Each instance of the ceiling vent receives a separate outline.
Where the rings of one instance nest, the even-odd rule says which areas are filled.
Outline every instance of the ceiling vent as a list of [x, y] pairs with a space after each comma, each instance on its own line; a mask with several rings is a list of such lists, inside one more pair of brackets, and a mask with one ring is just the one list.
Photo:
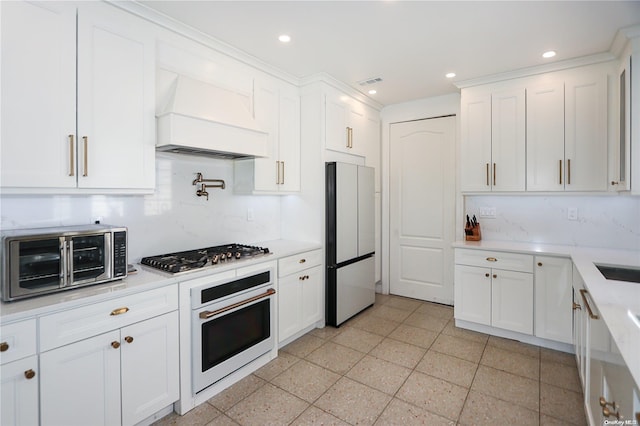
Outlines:
[[372, 77], [374, 78], [370, 78], [356, 82], [361, 86], [366, 86], [375, 84], [383, 81], [382, 78], [378, 77]]

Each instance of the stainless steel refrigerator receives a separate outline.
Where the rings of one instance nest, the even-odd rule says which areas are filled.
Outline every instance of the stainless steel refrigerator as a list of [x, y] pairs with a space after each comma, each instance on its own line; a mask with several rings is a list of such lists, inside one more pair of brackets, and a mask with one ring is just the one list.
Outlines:
[[326, 168], [326, 324], [338, 326], [347, 320], [373, 304], [375, 300], [375, 189], [373, 168], [338, 162], [327, 162]]

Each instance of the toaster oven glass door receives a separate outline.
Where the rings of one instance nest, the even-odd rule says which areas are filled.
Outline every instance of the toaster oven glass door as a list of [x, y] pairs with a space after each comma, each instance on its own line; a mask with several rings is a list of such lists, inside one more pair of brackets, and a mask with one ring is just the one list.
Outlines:
[[98, 234], [73, 237], [70, 238], [69, 248], [72, 254], [72, 264], [70, 282], [75, 283], [90, 281], [100, 280], [108, 278], [108, 267], [110, 264], [109, 248], [109, 234]]
[[64, 283], [64, 269], [63, 262], [64, 240], [60, 238], [50, 238], [30, 241], [15, 241], [11, 243], [12, 259], [11, 271], [12, 275], [12, 287], [11, 291], [12, 297], [45, 291], [51, 289], [61, 287]]

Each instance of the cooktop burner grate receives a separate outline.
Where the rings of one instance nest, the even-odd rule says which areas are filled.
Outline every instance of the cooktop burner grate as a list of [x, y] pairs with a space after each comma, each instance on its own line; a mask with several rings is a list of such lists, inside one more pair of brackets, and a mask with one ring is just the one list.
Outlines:
[[174, 273], [187, 271], [201, 268], [209, 264], [214, 265], [268, 254], [270, 253], [268, 248], [238, 244], [223, 245], [199, 249], [153, 256], [142, 258], [141, 263], [167, 272]]

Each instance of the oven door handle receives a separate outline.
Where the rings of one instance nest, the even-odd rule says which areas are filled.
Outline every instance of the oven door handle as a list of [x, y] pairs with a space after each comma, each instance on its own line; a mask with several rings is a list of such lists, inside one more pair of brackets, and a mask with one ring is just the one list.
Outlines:
[[199, 314], [199, 318], [204, 319], [209, 319], [215, 316], [228, 311], [247, 304], [251, 303], [255, 301], [275, 294], [277, 290], [270, 288], [266, 292], [244, 300], [214, 311], [204, 311]]

